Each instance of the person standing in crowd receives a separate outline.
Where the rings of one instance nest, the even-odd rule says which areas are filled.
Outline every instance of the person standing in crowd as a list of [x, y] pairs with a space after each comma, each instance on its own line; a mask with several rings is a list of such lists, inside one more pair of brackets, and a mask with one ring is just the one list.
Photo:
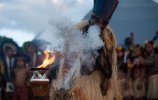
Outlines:
[[25, 52], [31, 59], [30, 64], [29, 62], [29, 67], [33, 68], [32, 67], [34, 68], [35, 67], [38, 65], [41, 65], [39, 64], [38, 64], [37, 59], [38, 61], [37, 53], [37, 49], [36, 45], [32, 42], [26, 42], [23, 44], [23, 48]]
[[123, 100], [132, 100], [133, 93], [132, 86], [132, 81], [128, 73], [129, 72], [128, 69], [128, 65], [125, 61], [124, 59], [125, 55], [124, 56], [125, 52], [125, 49], [123, 47], [119, 46], [118, 46], [116, 50], [117, 52], [117, 64], [118, 68], [119, 76], [121, 87], [122, 94], [123, 98]]
[[158, 55], [157, 51], [154, 50], [156, 50], [154, 46], [154, 42], [152, 41], [148, 41], [145, 45], [146, 52], [145, 53], [145, 61], [146, 67], [147, 71], [146, 69], [147, 79], [147, 87], [148, 85], [147, 90], [147, 97], [152, 100], [158, 99], [158, 94], [157, 96], [158, 90], [158, 84], [157, 86], [158, 78]]
[[10, 40], [6, 41], [3, 41], [2, 46], [2, 55], [1, 53], [3, 63], [4, 65], [4, 74], [5, 84], [6, 82], [5, 87], [5, 98], [6, 100], [10, 100], [12, 97], [12, 93], [14, 89], [13, 80], [14, 76], [13, 78], [14, 74], [14, 67], [15, 57], [12, 55], [16, 54], [17, 50], [18, 52], [18, 47], [16, 43], [14, 41]]
[[15, 55], [16, 57], [15, 68], [14, 73], [15, 71], [15, 79], [14, 81], [15, 89], [13, 93], [13, 99], [11, 100], [31, 100], [32, 98], [32, 93], [31, 89], [28, 85], [27, 83], [28, 83], [26, 79], [28, 74], [28, 69], [27, 71], [26, 65], [29, 61], [29, 60], [28, 56], [23, 53]]
[[145, 89], [144, 74], [144, 59], [142, 55], [143, 51], [143, 47], [142, 49], [141, 45], [136, 45], [134, 48], [132, 56], [134, 57], [133, 63], [132, 74], [133, 81], [133, 85], [134, 99], [137, 100], [144, 100], [145, 94]]
[[151, 74], [155, 73], [158, 69], [158, 61], [157, 57], [158, 53], [156, 51], [155, 46], [153, 41], [148, 41], [145, 45], [145, 52], [146, 50], [145, 55], [145, 63], [147, 67], [147, 73], [148, 75]]
[[[27, 68], [31, 68], [29, 69], [34, 68], [38, 65], [41, 65], [36, 63], [39, 63], [37, 61], [38, 57], [37, 54], [37, 50], [36, 45], [31, 41], [27, 41], [29, 42], [25, 42], [22, 47], [24, 52], [25, 52], [25, 54], [29, 57], [31, 61], [28, 63]], [[28, 77], [27, 75], [27, 80], [30, 80], [32, 76], [33, 73], [29, 73]]]
[[15, 58], [13, 57], [14, 53], [14, 49], [13, 51], [12, 47], [7, 46], [5, 49], [5, 60], [4, 58], [5, 62], [4, 61], [5, 65], [5, 78], [7, 81], [11, 81], [13, 77], [12, 78], [13, 70], [13, 69]]

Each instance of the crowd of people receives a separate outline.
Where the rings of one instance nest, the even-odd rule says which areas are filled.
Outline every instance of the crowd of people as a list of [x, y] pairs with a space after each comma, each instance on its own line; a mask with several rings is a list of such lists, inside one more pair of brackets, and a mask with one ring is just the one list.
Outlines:
[[118, 60], [117, 64], [118, 68], [120, 81], [121, 85], [122, 93], [124, 100], [158, 100], [157, 91], [158, 93], [158, 84], [157, 86], [158, 78], [158, 50], [153, 40], [144, 42], [144, 45], [136, 44], [135, 45], [131, 42], [129, 42], [133, 40], [131, 38], [127, 38], [125, 44], [127, 45], [123, 46], [118, 46], [117, 49], [117, 56]]
[[28, 69], [30, 69], [39, 65], [42, 63], [44, 56], [42, 52], [42, 50], [38, 49], [36, 44], [33, 42], [29, 41], [24, 43], [22, 47], [19, 47], [16, 42], [15, 43], [12, 39], [4, 37], [1, 37], [0, 40], [0, 100], [30, 100], [32, 97], [32, 93], [30, 88], [29, 81], [30, 80], [32, 75], [32, 71]]

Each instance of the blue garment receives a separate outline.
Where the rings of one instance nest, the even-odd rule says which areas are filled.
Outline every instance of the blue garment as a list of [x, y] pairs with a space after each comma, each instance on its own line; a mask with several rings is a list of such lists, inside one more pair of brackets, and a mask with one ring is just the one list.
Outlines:
[[156, 34], [153, 39], [153, 41], [156, 41], [158, 37], [158, 34]]
[[118, 0], [96, 0], [94, 1], [93, 14], [100, 19], [104, 20], [105, 21], [109, 21], [114, 11], [117, 6], [118, 2]]

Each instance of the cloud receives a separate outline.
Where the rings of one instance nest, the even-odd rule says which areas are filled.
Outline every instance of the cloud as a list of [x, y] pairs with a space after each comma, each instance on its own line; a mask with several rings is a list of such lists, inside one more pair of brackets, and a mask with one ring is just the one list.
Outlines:
[[[91, 6], [93, 0], [85, 0], [87, 1], [79, 0], [8, 0], [6, 1], [4, 0], [0, 2], [0, 19], [1, 17], [0, 24], [0, 28], [4, 27], [7, 28], [20, 29], [32, 31], [32, 32], [37, 33], [43, 29], [43, 28], [47, 27], [49, 20], [53, 18], [53, 16], [56, 16], [56, 9], [60, 9], [58, 10], [59, 12], [57, 13], [62, 13], [67, 17], [68, 17], [74, 22], [76, 22], [82, 19], [85, 14], [92, 8], [92, 4]], [[18, 24], [14, 25], [11, 23], [14, 22]]]
[[89, 11], [92, 7], [93, 0], [1, 0], [0, 3], [0, 31], [1, 33], [4, 32], [3, 29], [10, 31], [11, 30], [24, 31], [19, 33], [22, 33], [20, 34], [26, 33], [32, 35], [33, 33], [34, 37], [36, 35], [48, 27], [49, 27], [50, 21], [56, 19], [60, 19], [61, 17], [67, 19], [73, 23], [76, 23], [80, 21]]
[[[58, 8], [59, 6], [63, 12], [63, 15], [71, 19], [71, 21], [75, 23], [78, 22], [83, 19], [84, 16], [92, 9], [93, 5], [93, 0], [83, 0], [85, 1], [81, 0], [59, 0], [57, 4]], [[55, 0], [51, 0], [53, 1]]]
[[158, 3], [158, 0], [152, 0], [157, 3]]
[[[41, 29], [47, 25], [49, 20], [50, 20], [53, 15], [51, 11], [52, 11], [52, 6], [51, 2], [45, 2], [49, 0], [11, 0], [13, 1], [4, 2], [0, 3], [2, 5], [3, 5], [1, 8], [3, 7], [3, 11], [2, 9], [0, 13], [0, 19], [1, 17], [0, 24], [0, 28], [4, 28], [3, 27], [7, 28], [16, 29], [20, 29], [28, 31], [28, 30], [33, 32], [36, 33], [40, 31]], [[13, 20], [16, 24], [17, 23], [16, 25], [12, 25]], [[4, 3], [5, 5], [5, 10], [4, 8]]]

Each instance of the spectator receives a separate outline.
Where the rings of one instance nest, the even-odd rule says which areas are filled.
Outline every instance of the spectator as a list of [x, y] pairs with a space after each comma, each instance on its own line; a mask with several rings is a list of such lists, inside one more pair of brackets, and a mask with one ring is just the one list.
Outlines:
[[1, 57], [2, 55], [2, 59], [4, 66], [4, 78], [6, 82], [5, 87], [6, 85], [5, 90], [5, 98], [6, 100], [10, 100], [12, 97], [12, 93], [14, 88], [13, 81], [14, 71], [14, 67], [15, 57], [13, 55], [18, 51], [18, 47], [16, 43], [13, 41], [3, 41], [2, 45], [2, 49], [3, 49], [2, 53]]
[[32, 42], [26, 42], [23, 44], [23, 48], [26, 54], [31, 58], [31, 62], [29, 63], [29, 67], [37, 67], [35, 66], [40, 65], [39, 63], [38, 65], [37, 59], [38, 61], [37, 53], [37, 49], [36, 45]]
[[152, 41], [148, 41], [145, 46], [145, 51], [146, 49], [145, 56], [145, 63], [147, 67], [147, 74], [151, 74], [158, 70], [158, 64], [157, 55], [158, 55], [156, 51], [155, 53], [156, 50], [154, 46], [154, 42]]
[[145, 88], [144, 77], [143, 79], [144, 75], [144, 58], [142, 57], [143, 49], [140, 45], [137, 45], [134, 47], [133, 54], [132, 54], [134, 58], [133, 63], [132, 73], [133, 83], [134, 98], [136, 100], [143, 100], [143, 98], [145, 95]]
[[5, 78], [7, 81], [11, 81], [12, 79], [13, 69], [15, 58], [13, 57], [14, 53], [14, 51], [13, 47], [8, 45], [8, 47], [7, 45], [4, 49], [5, 54], [4, 58], [5, 72]]
[[146, 51], [146, 55], [145, 59], [146, 57], [145, 63], [147, 67], [147, 77], [148, 75], [147, 80], [148, 80], [147, 82], [148, 86], [147, 89], [148, 89], [147, 93], [147, 97], [152, 100], [156, 100], [155, 99], [157, 100], [158, 98], [157, 91], [158, 93], [158, 84], [157, 86], [158, 78], [158, 55], [156, 51], [155, 53], [154, 42], [152, 41], [148, 41], [145, 46]]
[[117, 54], [118, 62], [117, 63], [119, 71], [119, 75], [121, 86], [122, 93], [123, 97], [124, 100], [132, 100], [133, 93], [132, 88], [132, 81], [128, 74], [128, 67], [126, 62], [125, 64], [124, 58], [125, 60], [124, 55], [125, 49], [124, 51], [123, 47], [119, 46], [117, 48]]
[[117, 63], [118, 67], [122, 65], [124, 63], [124, 59], [126, 58], [124, 58], [125, 56], [124, 52], [125, 54], [125, 49], [123, 47], [119, 46], [116, 48], [117, 54], [117, 58], [118, 62]]
[[28, 74], [28, 70], [26, 68], [26, 64], [29, 60], [27, 56], [24, 54], [17, 54], [16, 56], [15, 71], [14, 69], [15, 73], [15, 83], [14, 81], [15, 85], [15, 90], [13, 94], [13, 100], [31, 100], [32, 96], [32, 92], [29, 86], [28, 86], [26, 81], [27, 81], [26, 79]]

